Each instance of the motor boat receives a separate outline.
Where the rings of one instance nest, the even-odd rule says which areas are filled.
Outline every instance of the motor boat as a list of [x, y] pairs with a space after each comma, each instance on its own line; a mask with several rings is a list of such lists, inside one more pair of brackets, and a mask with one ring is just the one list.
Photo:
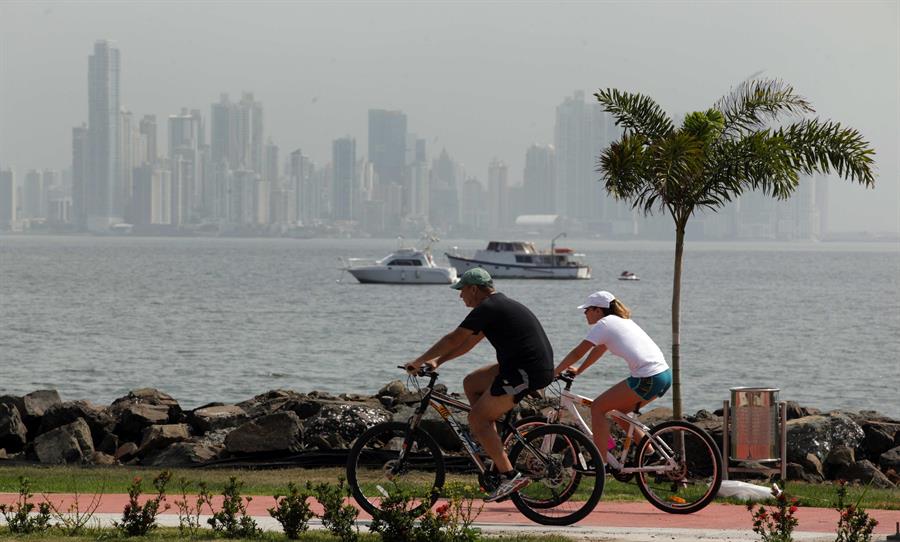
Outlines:
[[464, 257], [456, 251], [444, 254], [460, 275], [470, 268], [480, 267], [486, 270], [495, 278], [591, 279], [591, 268], [583, 262], [584, 255], [576, 252], [569, 248], [557, 248], [553, 239], [550, 251], [538, 251], [532, 242], [518, 241], [490, 241], [485, 249], [478, 250], [470, 257]]
[[430, 242], [424, 249], [408, 248], [400, 248], [380, 260], [376, 260], [357, 258], [350, 258], [347, 265], [342, 268], [356, 278], [360, 283], [405, 284], [451, 284], [457, 282], [457, 270], [452, 267], [441, 267], [436, 265], [430, 252]]
[[618, 280], [629, 281], [638, 281], [641, 279], [637, 275], [632, 272], [628, 271], [624, 271], [619, 275]]

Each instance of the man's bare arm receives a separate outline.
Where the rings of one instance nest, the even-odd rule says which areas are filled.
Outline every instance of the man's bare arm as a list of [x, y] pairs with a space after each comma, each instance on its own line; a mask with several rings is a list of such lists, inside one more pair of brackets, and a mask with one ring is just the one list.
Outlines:
[[445, 355], [440, 357], [436, 360], [438, 365], [440, 365], [452, 359], [462, 356], [472, 349], [475, 345], [479, 343], [484, 336], [482, 332], [476, 333], [469, 331], [469, 335], [464, 342], [455, 349]]
[[415, 370], [425, 364], [437, 367], [437, 360], [456, 350], [465, 343], [472, 334], [471, 330], [458, 327], [453, 331], [444, 336], [431, 347], [423, 354], [407, 364], [408, 370]]

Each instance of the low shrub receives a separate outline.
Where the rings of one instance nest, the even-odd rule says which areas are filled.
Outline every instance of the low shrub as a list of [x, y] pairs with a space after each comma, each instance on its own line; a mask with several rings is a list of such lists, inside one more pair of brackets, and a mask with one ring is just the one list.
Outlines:
[[773, 484], [772, 493], [776, 503], [768, 507], [761, 505], [754, 512], [754, 506], [751, 502], [746, 507], [752, 512], [753, 524], [753, 531], [761, 536], [763, 542], [793, 542], [792, 532], [798, 524], [795, 514], [798, 509], [798, 499], [791, 497], [789, 498], [785, 491], [780, 490], [777, 485]]
[[[166, 487], [171, 478], [171, 472], [163, 471], [152, 481], [156, 491], [156, 496], [146, 501], [142, 506], [138, 501], [142, 493], [142, 480], [139, 476], [134, 478], [128, 490], [129, 500], [124, 509], [121, 522], [113, 522], [114, 527], [125, 536], [144, 536], [157, 527], [156, 518], [165, 499]], [[170, 507], [166, 503], [162, 510], [166, 510]]]
[[313, 485], [307, 482], [307, 489], [312, 491], [323, 510], [321, 517], [324, 526], [335, 536], [343, 542], [357, 542], [359, 538], [358, 529], [355, 522], [359, 512], [353, 505], [345, 503], [345, 499], [350, 496], [350, 489], [345, 484], [345, 480], [341, 477], [338, 484], [320, 483]]
[[35, 509], [35, 504], [29, 501], [34, 497], [31, 492], [29, 479], [20, 475], [17, 502], [13, 505], [0, 504], [0, 513], [4, 518], [11, 533], [18, 534], [45, 533], [49, 528], [51, 517], [50, 505], [44, 501], [37, 506], [38, 514], [31, 514]]
[[[188, 496], [192, 483], [183, 478], [179, 478], [179, 489], [181, 496], [181, 500], [175, 500], [175, 505], [178, 511], [179, 525], [179, 531], [181, 535], [192, 539], [196, 537], [202, 527], [200, 519], [204, 506], [208, 506], [212, 512], [212, 496], [204, 482], [198, 482], [198, 494], [194, 497]], [[188, 499], [193, 499], [193, 503]]]
[[309, 489], [302, 491], [292, 482], [288, 484], [287, 494], [283, 496], [279, 494], [275, 494], [276, 506], [268, 509], [269, 514], [280, 523], [284, 532], [288, 539], [294, 540], [299, 538], [301, 533], [307, 531], [309, 527], [308, 523], [313, 515], [308, 500], [312, 493]]
[[221, 510], [213, 513], [212, 517], [207, 520], [214, 532], [227, 538], [258, 538], [262, 533], [255, 520], [247, 514], [246, 504], [252, 501], [252, 497], [241, 497], [241, 489], [244, 483], [238, 481], [235, 477], [231, 477], [222, 492], [224, 498]]
[[838, 483], [836, 510], [840, 513], [837, 529], [837, 537], [835, 542], [870, 542], [874, 529], [878, 523], [875, 519], [870, 517], [866, 511], [858, 506], [865, 494], [865, 490], [854, 505], [845, 503], [847, 494], [846, 481], [840, 479]]

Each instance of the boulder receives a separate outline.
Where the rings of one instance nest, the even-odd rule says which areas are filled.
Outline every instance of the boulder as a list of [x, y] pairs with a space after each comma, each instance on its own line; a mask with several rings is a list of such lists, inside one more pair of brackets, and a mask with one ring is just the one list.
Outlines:
[[124, 415], [135, 410], [134, 405], [144, 405], [152, 408], [139, 410], [165, 411], [168, 418], [154, 423], [181, 423], [185, 421], [184, 413], [176, 400], [169, 395], [153, 388], [143, 388], [130, 391], [127, 395], [114, 400], [110, 407], [110, 412], [121, 421]]
[[835, 474], [855, 464], [856, 460], [854, 449], [844, 446], [836, 446], [830, 451], [823, 464], [825, 476], [830, 479], [836, 479]]
[[862, 460], [854, 463], [836, 472], [836, 478], [851, 481], [855, 481], [864, 484], [870, 484], [875, 487], [880, 488], [892, 488], [896, 486], [869, 460]]
[[820, 481], [824, 480], [825, 477], [823, 464], [816, 455], [812, 453], [808, 453], [800, 463], [803, 469], [807, 474], [816, 478]]
[[79, 419], [72, 423], [52, 430], [38, 436], [34, 442], [34, 449], [39, 461], [45, 464], [55, 464], [78, 463], [88, 460], [94, 453], [89, 426], [83, 419]]
[[877, 459], [880, 455], [894, 447], [894, 441], [895, 437], [900, 431], [900, 424], [881, 422], [867, 422], [862, 425], [865, 436], [863, 443], [863, 447], [867, 457]]
[[138, 444], [131, 442], [126, 442], [119, 446], [113, 455], [114, 455], [115, 459], [124, 463], [136, 457], [139, 449]]
[[0, 403], [0, 448], [4, 448], [10, 452], [17, 452], [23, 449], [27, 441], [27, 429], [21, 418], [18, 408], [11, 404]]
[[[108, 455], [115, 456], [116, 451], [119, 447], [119, 440], [117, 436], [113, 433], [109, 433], [104, 437], [96, 447], [97, 450]], [[96, 443], [96, 437], [95, 440]]]
[[104, 453], [99, 451], [95, 451], [88, 460], [91, 464], [99, 466], [109, 466], [116, 465], [119, 463], [114, 456], [109, 454]]
[[651, 427], [658, 424], [672, 419], [674, 414], [671, 408], [663, 407], [656, 407], [640, 415], [639, 420], [646, 425]]
[[814, 408], [802, 407], [795, 401], [786, 401], [786, 416], [787, 420], [791, 420], [821, 414], [821, 410]]
[[279, 412], [252, 420], [240, 426], [228, 434], [225, 439], [225, 447], [228, 452], [236, 454], [274, 453], [296, 452], [302, 450], [303, 430], [299, 417], [294, 412]]
[[[391, 419], [390, 414], [383, 409], [359, 404], [339, 404], [326, 404], [314, 415], [304, 421], [303, 425], [305, 433], [311, 435], [323, 435], [327, 440], [329, 435], [338, 437], [347, 444], [351, 443], [368, 428]], [[329, 440], [329, 442], [339, 443], [339, 440]]]
[[795, 463], [788, 463], [786, 469], [786, 475], [788, 480], [801, 480], [808, 483], [820, 483], [823, 481], [823, 477], [814, 474], [809, 471], [802, 465]]
[[92, 436], [95, 442], [102, 442], [113, 430], [115, 426], [115, 420], [106, 409], [87, 401], [80, 400], [76, 401], [69, 401], [55, 404], [48, 408], [41, 419], [37, 434], [41, 434], [59, 427], [70, 424], [79, 419], [85, 420], [91, 430]]
[[251, 419], [275, 413], [285, 409], [285, 406], [294, 401], [300, 400], [304, 397], [295, 392], [288, 390], [272, 390], [262, 394], [258, 395], [248, 400], [237, 404], [247, 415]]
[[202, 464], [217, 458], [223, 448], [195, 442], [179, 442], [171, 445], [154, 456], [149, 462], [149, 466], [156, 467], [189, 467]]
[[381, 397], [381, 396], [398, 397], [407, 391], [405, 383], [400, 380], [393, 380], [381, 388], [376, 394], [376, 396]]
[[14, 405], [18, 409], [20, 417], [30, 433], [36, 434], [42, 417], [49, 408], [61, 402], [59, 394], [56, 390], [37, 390], [22, 397], [12, 396], [9, 395], [0, 397], [0, 404]]
[[240, 407], [236, 405], [218, 405], [199, 408], [189, 413], [188, 417], [191, 425], [201, 433], [233, 428], [238, 426], [248, 421], [247, 413]]
[[186, 424], [167, 424], [163, 425], [155, 425], [151, 426], [144, 431], [142, 440], [139, 449], [139, 454], [146, 454], [163, 449], [174, 443], [184, 441], [190, 439], [190, 427]]
[[126, 440], [140, 440], [145, 429], [153, 425], [167, 424], [170, 419], [169, 412], [171, 407], [164, 405], [159, 405], [133, 402], [120, 404], [114, 411], [117, 416], [117, 421], [114, 432], [120, 437]]
[[878, 461], [882, 469], [887, 470], [892, 469], [895, 471], [900, 472], [900, 445], [881, 454]]
[[[419, 427], [434, 438], [441, 448], [448, 452], [458, 452], [462, 451], [463, 447], [461, 442], [451, 428], [441, 416], [430, 407], [425, 412], [420, 422]], [[404, 406], [399, 408], [393, 416], [393, 421], [398, 422], [407, 422], [414, 414], [416, 408], [408, 406]], [[456, 418], [462, 428], [468, 429], [467, 420], [463, 413], [459, 413]]]
[[826, 415], [814, 415], [787, 421], [787, 454], [789, 462], [802, 463], [808, 453], [813, 453], [821, 462], [825, 460], [833, 449], [838, 446], [845, 446], [849, 448], [856, 448], [865, 436], [862, 428], [846, 415], [839, 413], [830, 413]]

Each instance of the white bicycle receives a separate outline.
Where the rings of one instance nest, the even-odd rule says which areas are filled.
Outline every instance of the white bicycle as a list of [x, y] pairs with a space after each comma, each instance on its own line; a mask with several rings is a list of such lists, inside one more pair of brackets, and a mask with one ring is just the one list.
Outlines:
[[[626, 482], [634, 478], [641, 492], [652, 505], [668, 513], [685, 514], [695, 512], [705, 507], [715, 498], [722, 481], [722, 459], [718, 446], [706, 431], [691, 423], [679, 420], [664, 422], [651, 428], [638, 421], [638, 410], [627, 414], [612, 409], [606, 416], [627, 425], [624, 437], [610, 447], [606, 455], [606, 470], [617, 480]], [[521, 433], [543, 424], [570, 423], [590, 437], [592, 432], [576, 407], [577, 403], [589, 408], [594, 401], [571, 391], [575, 374], [563, 373], [556, 379], [565, 385], [557, 387], [559, 398], [558, 405], [545, 412], [546, 416], [532, 416], [521, 419], [515, 426]], [[639, 430], [645, 436], [635, 445], [634, 438]]]

